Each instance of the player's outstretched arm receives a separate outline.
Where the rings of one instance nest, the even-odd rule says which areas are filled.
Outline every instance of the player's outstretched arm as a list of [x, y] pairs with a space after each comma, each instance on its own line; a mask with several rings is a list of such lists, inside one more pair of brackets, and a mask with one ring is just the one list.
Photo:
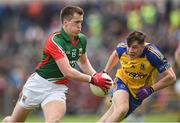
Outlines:
[[78, 71], [70, 66], [69, 61], [67, 57], [68, 56], [64, 56], [64, 57], [56, 61], [57, 64], [59, 68], [65, 77], [72, 80], [77, 80], [83, 82], [91, 82], [93, 84], [98, 86], [102, 88], [108, 88], [112, 85], [111, 84], [110, 80], [107, 80], [101, 76], [101, 73], [97, 73], [92, 76], [85, 74], [82, 73]]
[[71, 80], [76, 80], [84, 82], [90, 82], [91, 80], [91, 76], [89, 75], [84, 74], [75, 69], [70, 66], [69, 61], [67, 57], [68, 56], [64, 56], [64, 57], [56, 61], [56, 63], [58, 66], [60, 70], [66, 78], [70, 79]]
[[159, 81], [152, 85], [152, 88], [155, 90], [153, 91], [157, 91], [166, 87], [167, 87], [176, 82], [176, 76], [171, 66], [170, 68], [169, 68], [162, 73], [163, 74], [163, 78], [159, 80]]
[[171, 69], [173, 68], [170, 68], [168, 69], [163, 72], [164, 76], [163, 78], [156, 83], [150, 87], [146, 86], [141, 87], [138, 91], [137, 94], [137, 98], [141, 100], [144, 100], [145, 99], [149, 96], [156, 91], [157, 91], [166, 87], [167, 87], [172, 84], [176, 81], [176, 76], [173, 70]]
[[118, 62], [119, 58], [118, 60], [118, 55], [115, 49], [112, 54], [111, 54], [105, 67], [104, 72], [105, 72], [109, 73], [112, 69]]
[[142, 87], [138, 90], [137, 94], [136, 94], [139, 99], [143, 100], [149, 96], [156, 91], [160, 90], [173, 84], [176, 80], [176, 76], [172, 68], [165, 57], [164, 56], [158, 49], [158, 48], [154, 46], [150, 46], [148, 50], [149, 50], [149, 55], [148, 53], [147, 57], [152, 65], [155, 67], [153, 68], [157, 68], [157, 69], [163, 76], [160, 80], [154, 83], [151, 87], [147, 86], [146, 85]]

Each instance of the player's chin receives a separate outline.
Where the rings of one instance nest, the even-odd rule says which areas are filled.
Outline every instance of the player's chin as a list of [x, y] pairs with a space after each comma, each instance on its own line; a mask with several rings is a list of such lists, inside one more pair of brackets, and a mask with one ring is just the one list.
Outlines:
[[138, 57], [138, 55], [134, 54], [131, 54], [129, 55], [131, 59], [132, 58], [133, 59]]

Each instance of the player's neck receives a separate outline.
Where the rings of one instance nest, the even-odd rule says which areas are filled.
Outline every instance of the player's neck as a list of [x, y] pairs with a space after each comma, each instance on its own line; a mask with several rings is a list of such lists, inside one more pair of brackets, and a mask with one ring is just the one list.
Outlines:
[[72, 32], [68, 31], [64, 26], [64, 30], [69, 37], [70, 40], [74, 40], [76, 38], [76, 34], [75, 36]]

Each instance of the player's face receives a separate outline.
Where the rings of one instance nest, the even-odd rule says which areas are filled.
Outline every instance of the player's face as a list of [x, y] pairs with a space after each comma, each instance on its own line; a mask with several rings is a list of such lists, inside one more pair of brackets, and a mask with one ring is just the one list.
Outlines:
[[64, 25], [66, 29], [66, 31], [69, 35], [74, 36], [75, 36], [81, 32], [82, 25], [83, 19], [83, 15], [80, 15], [76, 13], [75, 12], [71, 20], [66, 20], [64, 24]]
[[140, 44], [139, 45], [137, 41], [136, 41], [134, 42], [129, 46], [127, 48], [127, 53], [131, 59], [133, 59], [139, 57], [140, 57], [141, 53], [142, 54], [144, 47], [144, 45]]

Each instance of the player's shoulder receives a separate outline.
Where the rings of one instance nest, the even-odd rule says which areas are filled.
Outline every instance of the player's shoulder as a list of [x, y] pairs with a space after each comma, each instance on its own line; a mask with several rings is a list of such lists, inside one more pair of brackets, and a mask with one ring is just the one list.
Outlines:
[[152, 57], [150, 58], [156, 57], [160, 59], [163, 59], [164, 57], [164, 56], [161, 52], [157, 46], [152, 43], [147, 43], [145, 44], [146, 52], [147, 57]]
[[55, 33], [51, 33], [46, 37], [52, 39], [56, 38], [60, 38], [60, 36], [62, 36], [61, 32], [53, 32]]
[[118, 44], [116, 48], [117, 51], [122, 53], [126, 51], [127, 49], [127, 41], [126, 40], [119, 43]]
[[125, 41], [121, 41], [123, 42], [118, 43], [117, 48], [127, 48], [127, 42]]
[[123, 41], [119, 43], [118, 44], [116, 48], [116, 51], [119, 57], [120, 58], [124, 52], [125, 53], [127, 50], [127, 42], [125, 41]]
[[62, 33], [60, 31], [56, 32], [52, 33], [52, 34], [54, 37], [55, 38], [59, 38], [63, 37]]
[[59, 31], [57, 32], [51, 33], [49, 36], [50, 40], [55, 42], [58, 43], [60, 41], [58, 40], [63, 40], [63, 36], [61, 32]]
[[55, 32], [50, 34], [49, 34], [46, 41], [45, 45], [50, 46], [50, 44], [63, 45], [63, 41], [60, 40], [64, 40], [62, 35], [61, 32]]

